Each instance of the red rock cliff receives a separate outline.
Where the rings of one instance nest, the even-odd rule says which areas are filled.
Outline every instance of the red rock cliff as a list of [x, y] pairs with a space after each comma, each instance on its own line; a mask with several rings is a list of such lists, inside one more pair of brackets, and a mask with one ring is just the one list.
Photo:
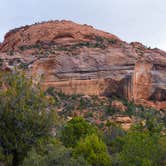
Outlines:
[[121, 40], [116, 36], [93, 28], [93, 27], [86, 25], [81, 25], [68, 21], [51, 21], [27, 26], [26, 26], [13, 30], [6, 34], [4, 42], [0, 46], [1, 68], [13, 68], [13, 66], [18, 66], [21, 68], [26, 69], [27, 73], [34, 76], [34, 80], [40, 81], [44, 88], [52, 86], [68, 94], [79, 93], [94, 95], [116, 95], [124, 97], [130, 100], [134, 100], [136, 103], [154, 107], [158, 109], [166, 109], [166, 52], [156, 49], [149, 49], [139, 43], [133, 43], [129, 44]]

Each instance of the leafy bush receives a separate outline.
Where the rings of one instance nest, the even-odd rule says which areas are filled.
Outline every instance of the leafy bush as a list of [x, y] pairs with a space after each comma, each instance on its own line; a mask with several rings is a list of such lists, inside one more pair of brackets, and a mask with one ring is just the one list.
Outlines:
[[166, 136], [161, 136], [158, 141], [158, 154], [159, 160], [158, 165], [164, 165], [165, 166], [166, 164]]
[[24, 160], [22, 166], [56, 166], [54, 165], [61, 166], [90, 166], [82, 157], [78, 157], [78, 159], [73, 158], [72, 155], [72, 149], [69, 148], [69, 149], [66, 148], [62, 145], [56, 141], [51, 142], [51, 143], [44, 140], [45, 141], [40, 142], [40, 146], [39, 143], [35, 150], [34, 148], [29, 152], [27, 157]]
[[145, 132], [131, 131], [133, 132], [129, 132], [124, 138], [124, 144], [120, 153], [120, 164], [124, 166], [128, 166], [132, 165], [139, 166], [152, 166], [157, 164], [158, 157], [158, 153], [156, 141], [149, 133], [150, 132]]
[[6, 73], [1, 75], [0, 104], [0, 145], [2, 148], [3, 154], [7, 156], [11, 154], [13, 157], [12, 165], [18, 166], [28, 151], [37, 141], [40, 137], [48, 137], [52, 128], [54, 125], [54, 116], [52, 111], [47, 109], [49, 104], [43, 93], [38, 89], [32, 86], [31, 82], [25, 78], [24, 74], [15, 71], [12, 73]]
[[74, 147], [76, 144], [80, 139], [81, 138], [83, 138], [93, 133], [97, 133], [98, 132], [96, 127], [93, 126], [86, 121], [81, 117], [76, 117], [74, 118], [67, 123], [62, 130], [61, 135], [61, 139], [63, 143], [66, 147]]
[[105, 144], [97, 135], [93, 134], [88, 136], [83, 139], [83, 138], [79, 141], [74, 150], [73, 155], [76, 157], [80, 156], [80, 155], [84, 157], [87, 161], [87, 162], [93, 166], [110, 166], [111, 164], [111, 160], [109, 155], [107, 151], [107, 148]]
[[[116, 143], [113, 141], [116, 141], [117, 138], [125, 136], [126, 133], [122, 128], [115, 124], [108, 122], [107, 121], [107, 125], [106, 123], [108, 129], [107, 130], [104, 134], [105, 141], [108, 146]], [[118, 148], [117, 146], [116, 144], [116, 148]]]

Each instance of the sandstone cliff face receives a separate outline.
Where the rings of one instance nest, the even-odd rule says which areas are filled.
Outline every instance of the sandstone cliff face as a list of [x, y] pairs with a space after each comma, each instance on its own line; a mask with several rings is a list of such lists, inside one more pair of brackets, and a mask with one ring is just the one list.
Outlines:
[[26, 70], [28, 75], [32, 75], [35, 81], [40, 81], [43, 87], [46, 88], [52, 86], [59, 90], [69, 94], [77, 93], [89, 95], [116, 95], [124, 97], [130, 100], [134, 100], [136, 103], [154, 107], [158, 109], [166, 109], [166, 53], [157, 49], [149, 49], [139, 43], [133, 43], [129, 44], [121, 40], [117, 36], [97, 30], [90, 26], [77, 24], [70, 21], [52, 21], [23, 27], [13, 30], [6, 34], [5, 39], [0, 47], [1, 69], [12, 69], [14, 65]]
[[144, 105], [151, 106], [157, 109], [165, 109], [166, 107], [166, 84], [165, 86], [166, 80], [166, 65], [162, 64], [164, 62], [164, 58], [163, 61], [160, 63], [152, 62], [147, 60], [141, 61], [136, 63], [135, 68], [133, 75], [133, 98], [136, 103]]
[[40, 44], [46, 47], [49, 47], [49, 50], [51, 45], [56, 45], [60, 44], [60, 46], [67, 44], [70, 45], [79, 41], [85, 41], [87, 42], [99, 37], [99, 41], [102, 38], [112, 39], [115, 40], [119, 40], [117, 37], [111, 34], [96, 30], [91, 26], [85, 25], [81, 25], [74, 23], [70, 21], [49, 21], [51, 22], [47, 22], [36, 24], [29, 26], [25, 26], [12, 30], [5, 35], [5, 40], [2, 45], [1, 47], [1, 51], [4, 52], [11, 50], [15, 50], [19, 51], [21, 49], [28, 49], [32, 48], [34, 49], [40, 45]]

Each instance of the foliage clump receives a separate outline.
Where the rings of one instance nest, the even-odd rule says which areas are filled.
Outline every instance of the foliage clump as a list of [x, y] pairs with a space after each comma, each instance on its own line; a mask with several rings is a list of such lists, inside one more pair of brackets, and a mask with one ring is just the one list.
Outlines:
[[98, 132], [96, 127], [90, 124], [81, 117], [76, 117], [74, 118], [67, 123], [62, 130], [61, 137], [61, 139], [64, 145], [68, 147], [74, 147], [78, 141], [79, 141], [81, 137], [82, 138], [86, 137], [86, 136], [91, 134], [96, 133]]
[[111, 159], [107, 151], [107, 148], [105, 144], [97, 135], [93, 134], [88, 136], [83, 139], [83, 138], [78, 142], [74, 150], [74, 156], [80, 156], [80, 155], [84, 157], [88, 162], [89, 163], [93, 166], [110, 166], [111, 164]]
[[16, 71], [7, 73], [1, 74], [0, 78], [1, 82], [0, 97], [0, 145], [2, 148], [2, 153], [7, 156], [10, 155], [12, 156], [12, 165], [18, 165], [22, 159], [26, 154], [31, 147], [36, 143], [39, 138], [43, 137], [47, 138], [50, 134], [51, 130], [54, 125], [54, 116], [52, 111], [48, 109], [48, 102], [42, 91], [40, 89], [33, 86], [31, 81], [27, 80], [24, 74]]
[[[162, 166], [166, 165], [166, 159], [165, 155], [166, 151], [166, 117], [164, 112], [158, 111], [141, 107], [120, 98], [127, 109], [124, 113], [111, 107], [111, 103], [116, 98], [102, 98], [95, 96], [71, 95], [66, 95], [60, 92], [56, 92], [54, 88], [49, 88], [46, 92], [42, 92], [39, 86], [32, 84], [32, 79], [27, 79], [24, 73], [16, 71], [0, 74], [0, 164], [7, 166], [52, 166], [56, 165], [61, 166], [132, 166]], [[110, 121], [109, 118], [115, 115], [123, 115], [135, 118], [135, 123], [128, 131], [124, 131], [118, 123]], [[79, 110], [81, 117], [76, 116]], [[103, 125], [101, 127], [96, 123], [96, 121]], [[62, 109], [58, 111], [58, 115], [55, 114], [57, 109]]]

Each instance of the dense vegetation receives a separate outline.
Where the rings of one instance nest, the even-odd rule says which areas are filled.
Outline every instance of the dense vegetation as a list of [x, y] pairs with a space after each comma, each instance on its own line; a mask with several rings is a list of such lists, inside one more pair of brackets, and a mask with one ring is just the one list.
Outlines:
[[[166, 137], [165, 133], [166, 121], [166, 117], [163, 111], [158, 111], [137, 106], [124, 100], [120, 99], [127, 109], [124, 113], [117, 109], [111, 107], [111, 103], [116, 97], [103, 99], [96, 96], [88, 97], [80, 95], [73, 95], [69, 96], [56, 92], [54, 88], [49, 88], [46, 92], [42, 92], [39, 86], [32, 85], [32, 81], [26, 79], [23, 73], [15, 71], [0, 75], [0, 161], [0, 165], [9, 166], [95, 166], [162, 166], [166, 165]], [[123, 114], [136, 119], [134, 124], [128, 131], [124, 131], [119, 124], [111, 122], [106, 118], [119, 114]], [[97, 117], [100, 124], [96, 124], [94, 120]], [[100, 117], [96, 115], [102, 115]]]

